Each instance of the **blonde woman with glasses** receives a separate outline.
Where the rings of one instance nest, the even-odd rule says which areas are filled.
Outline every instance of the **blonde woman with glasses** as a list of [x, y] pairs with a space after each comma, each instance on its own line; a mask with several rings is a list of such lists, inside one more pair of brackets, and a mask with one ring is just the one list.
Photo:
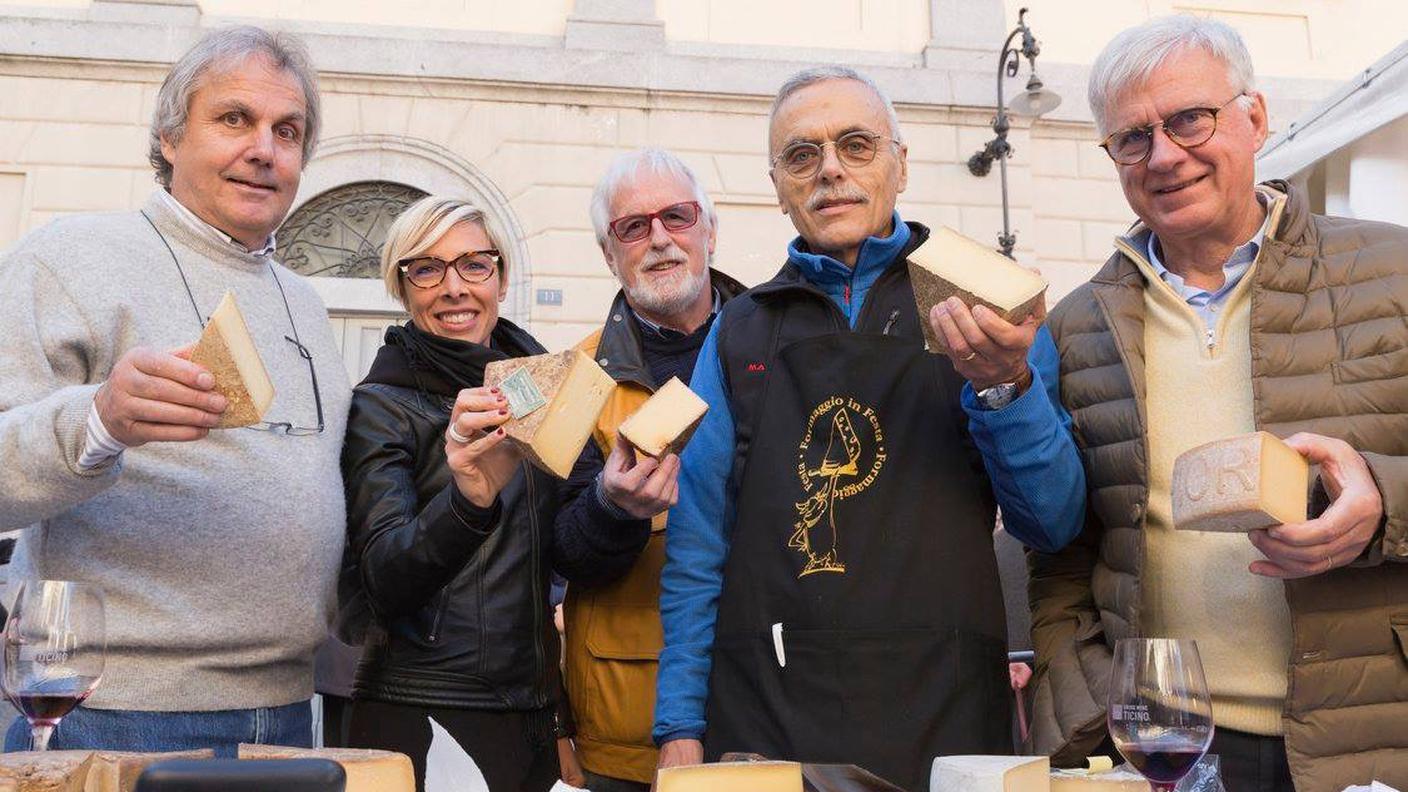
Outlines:
[[[550, 574], [587, 582], [614, 576], [630, 565], [648, 537], [648, 522], [627, 517], [605, 521], [574, 519], [569, 509], [608, 508], [600, 499], [578, 499], [559, 515], [562, 482], [525, 463], [504, 439], [507, 403], [499, 390], [483, 387], [484, 368], [490, 361], [545, 352], [529, 333], [498, 314], [511, 264], [500, 235], [478, 208], [460, 199], [431, 196], [412, 204], [391, 226], [381, 260], [387, 290], [411, 314], [409, 323], [390, 328], [368, 375], [354, 390], [343, 460], [350, 523], [343, 604], [356, 600], [370, 606], [348, 724], [349, 745], [397, 750], [412, 757], [419, 788], [423, 789], [432, 718], [447, 730], [476, 762], [491, 790], [548, 790], [560, 775], [556, 750], [559, 647], [549, 602]], [[646, 477], [653, 462], [632, 467], [616, 454], [601, 475], [629, 483]]]

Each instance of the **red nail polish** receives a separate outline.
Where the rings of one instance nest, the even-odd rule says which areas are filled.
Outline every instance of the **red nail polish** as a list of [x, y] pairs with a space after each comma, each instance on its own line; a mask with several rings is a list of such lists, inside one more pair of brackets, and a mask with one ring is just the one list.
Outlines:
[[501, 409], [498, 411], [500, 415], [507, 415], [509, 411], [506, 409]]
[[496, 387], [494, 387], [490, 389], [491, 393], [497, 394], [501, 393], [500, 389]]
[[505, 433], [503, 429], [499, 428], [496, 433], [500, 436], [503, 436]]

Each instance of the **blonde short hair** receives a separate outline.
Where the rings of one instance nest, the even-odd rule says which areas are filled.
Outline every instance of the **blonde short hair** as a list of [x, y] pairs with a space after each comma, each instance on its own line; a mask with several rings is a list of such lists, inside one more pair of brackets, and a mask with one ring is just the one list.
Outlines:
[[452, 197], [431, 195], [420, 199], [410, 205], [397, 217], [388, 230], [381, 256], [381, 275], [389, 295], [407, 308], [405, 289], [399, 269], [399, 261], [422, 255], [455, 226], [462, 223], [476, 223], [484, 229], [491, 242], [501, 253], [500, 279], [506, 279], [510, 263], [509, 252], [504, 246], [501, 236], [481, 209], [466, 200]]

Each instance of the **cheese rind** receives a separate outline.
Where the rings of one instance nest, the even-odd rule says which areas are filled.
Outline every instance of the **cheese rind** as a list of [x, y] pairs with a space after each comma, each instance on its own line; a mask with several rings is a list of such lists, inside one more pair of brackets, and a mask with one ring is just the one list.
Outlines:
[[619, 431], [637, 450], [651, 457], [659, 458], [671, 453], [681, 452], [708, 410], [708, 405], [677, 377], [673, 377], [663, 385], [635, 412], [620, 425]]
[[930, 792], [1049, 792], [1050, 761], [1048, 757], [1020, 756], [956, 755], [936, 757], [931, 768]]
[[656, 781], [656, 792], [719, 792], [723, 790], [746, 790], [750, 792], [803, 792], [801, 764], [793, 762], [760, 761], [756, 762], [726, 762], [665, 768], [659, 769]]
[[93, 760], [93, 751], [30, 751], [0, 754], [0, 777], [14, 782], [18, 792], [84, 792], [85, 786]]
[[246, 426], [260, 422], [275, 396], [274, 387], [231, 292], [227, 291], [206, 326], [190, 357], [191, 361], [209, 370], [215, 381], [215, 391], [226, 397], [228, 405], [217, 426], [222, 429]]
[[1149, 792], [1149, 782], [1137, 773], [1122, 769], [1115, 769], [1101, 772], [1069, 771], [1053, 770], [1050, 779], [1050, 792]]
[[929, 318], [932, 307], [955, 295], [971, 309], [977, 305], [984, 305], [1012, 324], [1020, 324], [1042, 304], [1047, 285], [1041, 276], [1025, 268], [998, 252], [949, 228], [937, 227], [924, 244], [909, 254], [909, 271], [920, 322], [929, 351], [946, 355], [947, 348], [934, 334]]
[[345, 792], [415, 792], [414, 773], [410, 759], [403, 754], [384, 750], [336, 748], [308, 749], [284, 746], [240, 744], [238, 748], [238, 759], [295, 759], [314, 758], [331, 760], [341, 764], [346, 774]]
[[173, 760], [214, 759], [214, 751], [210, 749], [189, 751], [152, 753], [99, 751], [95, 753], [84, 788], [85, 792], [134, 792], [139, 775], [150, 765], [159, 762]]
[[1266, 432], [1254, 432], [1208, 443], [1186, 451], [1175, 460], [1172, 478], [1172, 509], [1174, 526], [1181, 530], [1225, 532], [1244, 532], [1307, 519], [1309, 465], [1301, 455], [1278, 438]]
[[540, 393], [548, 400], [547, 405], [505, 423], [503, 427], [509, 438], [531, 463], [560, 478], [567, 478], [577, 458], [596, 425], [597, 419], [616, 383], [594, 360], [576, 349], [563, 352], [490, 362], [486, 367], [484, 383], [489, 387], [496, 387], [521, 370], [525, 370]]

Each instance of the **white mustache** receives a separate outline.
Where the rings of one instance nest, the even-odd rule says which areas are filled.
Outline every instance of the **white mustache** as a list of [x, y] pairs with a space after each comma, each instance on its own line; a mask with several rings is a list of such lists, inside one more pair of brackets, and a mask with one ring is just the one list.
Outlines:
[[826, 202], [851, 202], [866, 203], [870, 200], [864, 193], [854, 189], [831, 189], [815, 194], [808, 200], [808, 210], [817, 210]]

